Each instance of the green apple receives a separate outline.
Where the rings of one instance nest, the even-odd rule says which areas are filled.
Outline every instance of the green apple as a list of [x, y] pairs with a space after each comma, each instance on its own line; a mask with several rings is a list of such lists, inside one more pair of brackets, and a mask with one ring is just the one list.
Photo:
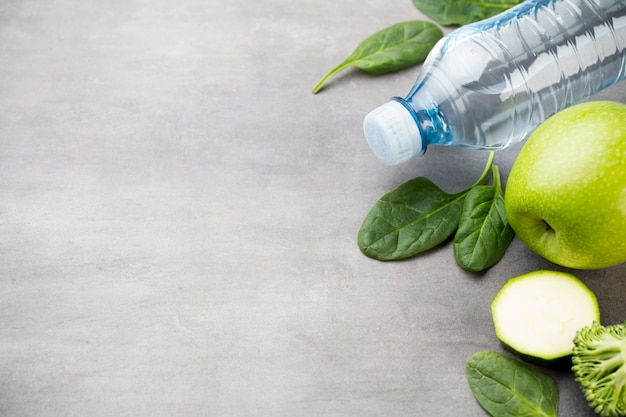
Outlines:
[[592, 101], [575, 105], [551, 117], [537, 128], [524, 145], [513, 165], [506, 185], [505, 204], [507, 217], [518, 238], [537, 254], [558, 265], [576, 269], [598, 269], [626, 262], [626, 104], [609, 101]]

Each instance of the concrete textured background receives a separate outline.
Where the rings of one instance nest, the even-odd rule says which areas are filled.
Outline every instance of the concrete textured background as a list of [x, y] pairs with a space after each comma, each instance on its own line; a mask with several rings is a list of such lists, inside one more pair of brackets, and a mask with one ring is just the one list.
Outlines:
[[[368, 35], [398, 21], [423, 18], [408, 0], [287, 1], [201, 0], [3, 0], [0, 6], [0, 415], [8, 417], [63, 416], [169, 416], [252, 417], [485, 416], [466, 384], [465, 361], [483, 348], [501, 351], [492, 327], [488, 304], [507, 278], [541, 268], [564, 270], [535, 256], [516, 239], [500, 264], [480, 276], [463, 271], [455, 263], [449, 243], [405, 262], [380, 263], [360, 254], [355, 237], [365, 215], [380, 195], [414, 176], [427, 176], [450, 192], [470, 186], [484, 168], [486, 153], [432, 146], [425, 156], [397, 167], [382, 166], [369, 151], [361, 131], [362, 116], [392, 96], [408, 93], [419, 68], [377, 78], [351, 69], [338, 76], [318, 96], [310, 93], [312, 86]], [[598, 294], [605, 323], [625, 321], [626, 264], [604, 270], [575, 272]], [[561, 416], [593, 417], [569, 373], [553, 373], [561, 390]], [[506, 178], [520, 145], [499, 152], [496, 160]], [[626, 102], [624, 82], [594, 97]]]

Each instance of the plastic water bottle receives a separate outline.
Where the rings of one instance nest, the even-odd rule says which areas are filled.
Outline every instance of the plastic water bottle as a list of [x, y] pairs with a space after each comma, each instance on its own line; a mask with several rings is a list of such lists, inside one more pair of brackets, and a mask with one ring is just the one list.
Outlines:
[[550, 116], [626, 78], [626, 0], [529, 0], [490, 19], [461, 27], [439, 41], [424, 63], [418, 79], [406, 98], [396, 97], [367, 115], [364, 121], [365, 136], [371, 148], [381, 161], [388, 165], [398, 164], [425, 152], [428, 145], [445, 145], [490, 150], [497, 150], [522, 140]]

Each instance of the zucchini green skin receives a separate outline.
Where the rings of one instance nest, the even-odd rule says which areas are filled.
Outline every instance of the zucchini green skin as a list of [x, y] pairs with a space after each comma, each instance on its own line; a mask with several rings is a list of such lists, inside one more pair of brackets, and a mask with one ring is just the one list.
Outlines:
[[518, 351], [511, 346], [500, 340], [501, 345], [505, 349], [526, 362], [534, 365], [559, 371], [569, 371], [572, 366], [572, 353], [561, 357], [547, 359], [539, 356], [533, 355]]
[[600, 312], [596, 296], [585, 284], [572, 274], [554, 271], [540, 270], [512, 278], [503, 286], [491, 304], [492, 316], [496, 335], [506, 349], [525, 361], [542, 367], [565, 370], [571, 368], [571, 358], [574, 338], [577, 330], [595, 321], [600, 321]]

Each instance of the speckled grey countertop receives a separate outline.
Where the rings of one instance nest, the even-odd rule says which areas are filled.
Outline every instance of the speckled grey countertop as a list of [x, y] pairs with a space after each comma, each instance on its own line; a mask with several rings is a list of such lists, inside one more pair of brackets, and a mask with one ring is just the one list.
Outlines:
[[[360, 128], [363, 115], [392, 96], [408, 93], [419, 68], [377, 78], [350, 70], [335, 78], [321, 94], [311, 95], [312, 86], [369, 34], [398, 21], [422, 18], [409, 0], [328, 1], [160, 0], [4, 0], [0, 6], [0, 415], [4, 417], [66, 416], [331, 417], [486, 416], [467, 387], [464, 362], [479, 349], [501, 350], [492, 328], [489, 303], [507, 278], [541, 268], [557, 269], [514, 240], [503, 261], [481, 276], [465, 272], [455, 264], [451, 247], [446, 244], [417, 258], [397, 263], [380, 263], [360, 254], [355, 237], [364, 217], [381, 194], [415, 176], [427, 176], [451, 192], [471, 185], [482, 171], [486, 153], [434, 147], [423, 157], [397, 167], [382, 166], [368, 150]], [[626, 320], [626, 264], [605, 270], [576, 272], [597, 293], [606, 323]], [[561, 389], [561, 416], [593, 417], [569, 374], [554, 373]], [[506, 178], [520, 146], [500, 152], [496, 160]], [[596, 96], [626, 102], [626, 85], [622, 83]]]

